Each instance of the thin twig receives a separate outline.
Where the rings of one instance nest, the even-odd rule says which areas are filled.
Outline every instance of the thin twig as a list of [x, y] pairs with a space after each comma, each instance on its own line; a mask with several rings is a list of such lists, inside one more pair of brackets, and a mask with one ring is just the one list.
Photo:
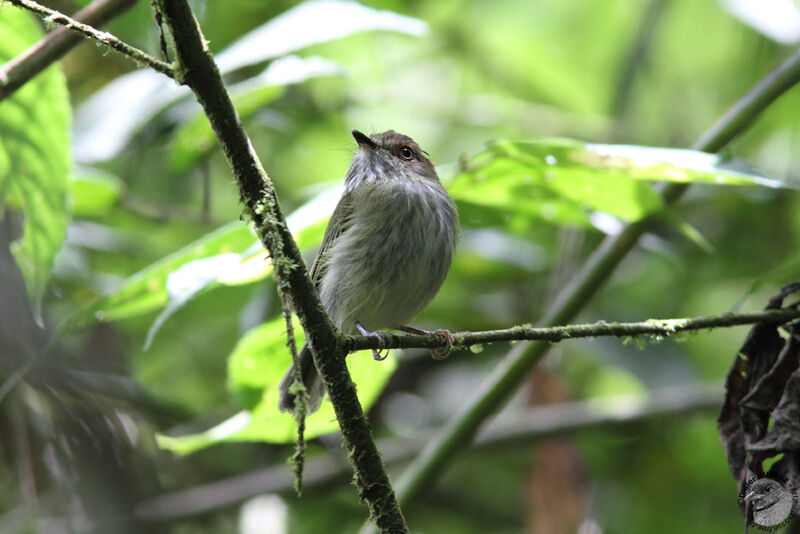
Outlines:
[[[0, 67], [0, 101], [12, 94], [20, 87], [51, 64], [59, 59], [76, 46], [85, 41], [84, 37], [70, 31], [66, 27], [61, 27], [48, 34], [24, 52]], [[97, 27], [101, 26], [130, 9], [139, 0], [96, 0], [75, 14], [73, 18], [81, 23]]]
[[[467, 347], [489, 343], [532, 340], [544, 341], [553, 343], [568, 339], [612, 336], [617, 337], [632, 337], [645, 335], [664, 338], [682, 332], [759, 323], [784, 323], [800, 318], [800, 310], [791, 308], [742, 313], [730, 313], [690, 318], [662, 319], [651, 319], [643, 322], [609, 323], [602, 321], [595, 323], [536, 328], [536, 327], [515, 327], [500, 330], [454, 333], [452, 347]], [[380, 343], [373, 337], [363, 336], [347, 336], [348, 347], [351, 351], [382, 348], [440, 348], [444, 346], [443, 338], [434, 334], [428, 335], [387, 334]]]
[[[612, 429], [631, 426], [649, 420], [674, 415], [718, 410], [722, 400], [723, 391], [719, 383], [702, 386], [676, 386], [653, 391], [644, 395], [621, 395], [600, 400], [578, 401], [535, 408], [502, 421], [494, 421], [479, 433], [475, 441], [475, 447], [493, 447], [519, 444], [527, 448], [541, 440], [595, 429], [607, 432]], [[146, 521], [165, 521], [202, 514], [239, 503], [249, 498], [266, 493], [290, 492], [292, 488], [292, 477], [282, 464], [252, 471], [244, 474], [162, 495], [143, 502], [136, 507], [136, 515]], [[310, 459], [307, 464], [306, 487], [313, 487], [346, 477], [350, 470], [340, 455], [329, 454]], [[380, 440], [378, 444], [385, 462], [389, 465], [405, 461], [417, 454], [426, 442], [426, 435], [412, 441], [393, 438]]]
[[169, 61], [169, 56], [167, 42], [163, 22], [163, 17], [161, 13], [155, 4], [153, 0], [151, 0], [151, 7], [153, 8], [154, 16], [157, 25], [159, 30], [159, 44], [162, 57], [165, 61]]
[[293, 412], [293, 416], [297, 425], [297, 437], [295, 451], [290, 459], [295, 475], [295, 489], [298, 496], [302, 496], [306, 449], [305, 442], [305, 420], [309, 406], [308, 401], [308, 394], [303, 384], [302, 371], [298, 354], [292, 319], [291, 305], [282, 293], [282, 305], [281, 310], [285, 320], [286, 327], [287, 345], [289, 349], [293, 364], [295, 384], [302, 390], [296, 393], [296, 406]]
[[[41, 5], [31, 0], [6, 0], [11, 4], [38, 14], [44, 18], [45, 24], [55, 24], [63, 26], [72, 31], [108, 47], [130, 58], [140, 66], [148, 66], [161, 73], [175, 79], [176, 73], [172, 65], [157, 59], [143, 51], [124, 42], [108, 32], [99, 30], [88, 24], [83, 23], [59, 12]], [[6, 80], [0, 77], [0, 84], [5, 85]]]

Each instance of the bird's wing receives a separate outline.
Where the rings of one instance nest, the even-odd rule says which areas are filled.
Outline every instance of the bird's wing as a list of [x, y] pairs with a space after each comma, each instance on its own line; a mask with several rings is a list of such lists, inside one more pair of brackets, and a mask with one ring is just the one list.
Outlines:
[[327, 254], [331, 249], [337, 238], [345, 232], [350, 226], [353, 213], [352, 199], [349, 193], [345, 193], [340, 200], [335, 209], [331, 217], [325, 232], [321, 247], [310, 270], [310, 277], [313, 283], [318, 287], [321, 280], [327, 267]]

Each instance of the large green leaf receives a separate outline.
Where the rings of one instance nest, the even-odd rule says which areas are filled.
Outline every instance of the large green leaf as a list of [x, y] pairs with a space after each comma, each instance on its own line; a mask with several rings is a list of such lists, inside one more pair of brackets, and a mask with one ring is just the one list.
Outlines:
[[[228, 370], [229, 388], [245, 409], [226, 421], [204, 432], [178, 437], [159, 436], [158, 443], [163, 447], [178, 453], [185, 454], [222, 442], [248, 441], [260, 441], [274, 443], [289, 443], [296, 439], [297, 427], [292, 415], [278, 411], [278, 396], [277, 385], [291, 363], [291, 358], [286, 345], [286, 325], [283, 317], [279, 317], [252, 330], [241, 339], [230, 356]], [[356, 383], [359, 400], [365, 409], [373, 404], [398, 364], [392, 353], [385, 361], [375, 362], [367, 350], [348, 356], [348, 366], [352, 379]], [[305, 437], [309, 439], [324, 434], [336, 431], [338, 427], [332, 404], [326, 399], [319, 410], [307, 417]], [[299, 350], [304, 338], [299, 323], [295, 321], [294, 330]]]
[[[21, 237], [12, 244], [12, 251], [23, 274], [34, 308], [38, 312], [56, 255], [61, 248], [68, 224], [67, 179], [71, 163], [69, 145], [70, 107], [64, 77], [56, 66], [51, 66], [0, 103], [0, 216], [4, 207], [21, 212], [24, 219]], [[37, 41], [42, 35], [35, 18], [16, 8], [2, 8], [0, 14], [0, 63], [8, 61]]]
[[757, 185], [771, 187], [783, 186], [779, 182], [729, 168], [732, 163], [719, 156], [695, 151], [622, 145], [589, 144], [569, 139], [547, 139], [529, 142], [496, 141], [467, 164], [467, 169], [456, 176], [448, 187], [451, 195], [472, 216], [492, 221], [498, 220], [497, 212], [507, 216], [515, 214], [553, 224], [590, 225], [592, 211], [604, 212], [625, 221], [634, 221], [662, 209], [661, 199], [653, 190], [650, 181], [667, 181], [730, 185]]
[[[161, 313], [149, 331], [145, 345], [149, 344], [165, 321], [198, 294], [220, 285], [233, 286], [262, 280], [273, 271], [262, 245], [255, 237], [249, 226], [237, 221], [224, 226], [187, 245], [182, 249], [154, 263], [128, 278], [119, 289], [78, 313], [70, 322], [72, 328], [97, 320], [110, 321], [139, 315], [161, 309]], [[339, 189], [326, 192], [313, 199], [286, 218], [300, 249], [310, 248], [321, 241], [325, 225], [339, 195]]]
[[238, 221], [224, 226], [206, 235], [180, 250], [164, 258], [129, 277], [117, 291], [97, 302], [73, 318], [72, 324], [76, 327], [95, 320], [110, 321], [134, 316], [164, 307], [169, 302], [168, 280], [170, 275], [191, 262], [216, 256], [232, 255], [238, 257], [253, 245], [255, 238], [250, 228]]

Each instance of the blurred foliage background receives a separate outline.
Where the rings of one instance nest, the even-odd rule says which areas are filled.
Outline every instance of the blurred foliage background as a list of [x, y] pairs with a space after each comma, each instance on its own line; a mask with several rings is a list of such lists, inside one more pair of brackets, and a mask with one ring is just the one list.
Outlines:
[[[280, 311], [276, 290], [241, 212], [229, 169], [187, 93], [153, 72], [133, 70], [131, 61], [84, 43], [61, 61], [73, 111], [72, 170], [68, 175], [72, 217], [42, 300], [41, 322], [56, 337], [57, 353], [2, 399], [0, 422], [5, 461], [0, 482], [2, 532], [85, 532], [270, 533], [355, 532], [366, 516], [346, 473], [308, 484], [301, 499], [292, 494], [287, 460], [293, 445], [247, 442], [277, 429], [273, 420], [237, 437], [228, 427], [211, 436], [202, 432], [251, 408], [268, 393], [287, 358], [279, 329], [253, 334]], [[436, 161], [444, 183], [470, 190], [460, 174], [491, 141], [567, 137], [589, 142], [685, 148], [800, 42], [800, 5], [790, 0], [607, 0], [473, 1], [271, 2], [233, 0], [192, 2], [211, 48], [217, 54], [245, 125], [288, 215], [316, 197], [314, 216], [296, 216], [301, 244], [311, 260], [333, 198], [355, 148], [349, 129], [377, 132], [392, 128], [412, 136]], [[463, 452], [424, 498], [404, 510], [414, 532], [457, 533], [566, 532], [729, 532], [742, 527], [736, 489], [717, 438], [714, 408], [705, 402], [698, 413], [660, 417], [621, 427], [588, 429], [544, 441], [515, 440]], [[697, 184], [673, 212], [678, 217], [647, 235], [580, 315], [579, 321], [629, 321], [762, 308], [769, 295], [800, 273], [800, 198], [792, 189]], [[536, 321], [617, 218], [571, 223], [540, 209], [514, 209], [514, 193], [491, 181], [481, 191], [509, 201], [505, 211], [460, 201], [464, 233], [448, 282], [415, 325], [457, 331], [499, 328]], [[684, 336], [678, 341], [627, 343], [614, 339], [561, 342], [500, 416], [513, 419], [538, 404], [636, 394], [677, 386], [689, 392], [720, 384], [748, 328], [742, 327]], [[387, 450], [427, 436], [453, 414], [509, 348], [500, 344], [437, 363], [420, 350], [397, 354], [397, 369], [383, 368], [388, 384], [370, 410], [370, 423]], [[771, 106], [728, 150], [767, 178], [800, 186], [800, 91], [795, 88]], [[153, 499], [162, 494], [253, 472], [273, 476], [275, 490], [211, 505], [247, 485], [241, 478], [177, 505], [159, 517]], [[139, 2], [107, 28], [126, 41], [158, 55], [159, 35], [148, 2]], [[336, 435], [311, 441], [308, 459], [340, 464], [342, 453]], [[8, 23], [12, 7], [0, 8], [0, 40], [24, 30]], [[380, 391], [380, 382], [367, 372], [358, 389]], [[586, 201], [592, 209], [615, 214], [614, 194], [601, 205]], [[71, 13], [85, 3], [57, 0], [52, 7]], [[686, 221], [703, 239], [689, 237], [673, 221]], [[183, 457], [158, 447], [162, 446], [197, 451]], [[194, 433], [200, 442], [171, 440]], [[403, 469], [400, 461], [389, 466], [394, 477]]]

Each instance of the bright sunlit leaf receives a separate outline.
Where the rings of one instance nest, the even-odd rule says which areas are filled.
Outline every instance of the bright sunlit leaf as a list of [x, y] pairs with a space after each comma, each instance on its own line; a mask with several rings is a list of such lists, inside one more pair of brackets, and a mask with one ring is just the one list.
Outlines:
[[[245, 410], [207, 431], [191, 435], [176, 437], [159, 436], [159, 445], [174, 452], [185, 454], [222, 442], [249, 441], [260, 441], [272, 443], [292, 443], [296, 438], [296, 424], [292, 416], [278, 411], [278, 384], [291, 363], [291, 357], [286, 344], [286, 325], [283, 317], [278, 317], [252, 330], [242, 337], [229, 358], [228, 365], [229, 388]], [[351, 377], [356, 384], [359, 399], [365, 410], [374, 403], [397, 366], [397, 361], [392, 352], [385, 361], [376, 362], [367, 350], [348, 355], [347, 362]], [[307, 418], [305, 436], [308, 439], [339, 430], [331, 402], [326, 398], [319, 410]], [[304, 337], [298, 321], [294, 321], [294, 330], [298, 351], [302, 345]]]
[[685, 149], [650, 147], [629, 145], [585, 144], [570, 153], [571, 161], [577, 164], [584, 164], [591, 168], [619, 174], [646, 181], [668, 181], [684, 183], [703, 183], [716, 185], [761, 186], [773, 188], [788, 187], [785, 183], [755, 174], [748, 167], [747, 172], [737, 169], [746, 165], [739, 160], [733, 160], [721, 155]]
[[[37, 315], [56, 255], [63, 244], [69, 219], [67, 196], [69, 168], [71, 164], [69, 130], [71, 115], [65, 79], [56, 65], [48, 68], [0, 104], [0, 217], [10, 209], [20, 213], [24, 219], [21, 237], [12, 243], [11, 249], [24, 277], [29, 295]], [[0, 19], [0, 63], [4, 63], [22, 52], [41, 37], [42, 33], [34, 17], [16, 8], [5, 8]]]
[[181, 267], [196, 260], [223, 254], [240, 254], [254, 243], [253, 231], [247, 226], [238, 221], [224, 226], [197, 240], [193, 243], [149, 266], [128, 278], [120, 289], [96, 303], [76, 316], [72, 322], [75, 327], [97, 320], [104, 321], [111, 321], [146, 313], [164, 306], [169, 302], [169, 295], [167, 282], [170, 275]]
[[[272, 268], [262, 244], [255, 237], [250, 227], [235, 221], [212, 232], [133, 275], [116, 291], [75, 316], [70, 323], [75, 327], [97, 320], [111, 321], [139, 315], [163, 308], [148, 333], [145, 346], [149, 346], [157, 332], [170, 317], [196, 296], [219, 285], [235, 286], [262, 280], [271, 274]], [[327, 221], [341, 193], [341, 188], [336, 187], [319, 195], [288, 216], [287, 223], [301, 249], [308, 249], [321, 242]]]
[[475, 156], [448, 186], [450, 194], [469, 217], [513, 230], [511, 221], [519, 217], [552, 224], [579, 226], [591, 226], [596, 219], [592, 213], [601, 212], [623, 221], [636, 221], [663, 208], [661, 200], [648, 181], [668, 181], [722, 185], [753, 185], [782, 188], [781, 182], [732, 169], [731, 164], [722, 157], [697, 151], [620, 145], [589, 144], [569, 139], [545, 139], [531, 142], [495, 141], [483, 152]]

